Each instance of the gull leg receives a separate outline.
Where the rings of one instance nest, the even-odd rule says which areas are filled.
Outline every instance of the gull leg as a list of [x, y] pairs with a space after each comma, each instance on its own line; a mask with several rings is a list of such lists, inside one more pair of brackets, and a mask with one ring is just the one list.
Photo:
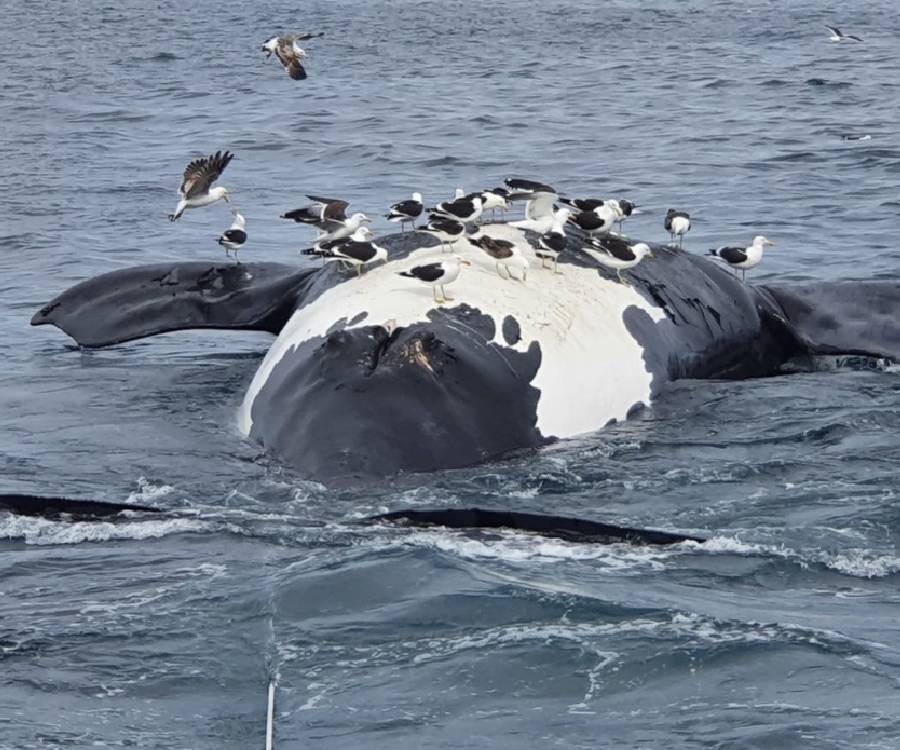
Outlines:
[[437, 297], [437, 289], [438, 285], [434, 285], [432, 286], [433, 292], [433, 298], [435, 302], [436, 303], [440, 304], [440, 302]]
[[446, 295], [446, 293], [443, 285], [441, 285], [441, 291], [444, 301], [452, 301], [453, 299]]
[[563, 273], [558, 270], [558, 257], [554, 258], [553, 262], [554, 266], [554, 272], [555, 274], [562, 275], [562, 274]]
[[358, 277], [361, 277], [362, 273], [362, 265], [361, 263], [356, 265], [356, 269], [358, 274]]
[[620, 283], [627, 287], [631, 287], [631, 284], [630, 284], [626, 281], [622, 275], [621, 269], [617, 269], [617, 273]]

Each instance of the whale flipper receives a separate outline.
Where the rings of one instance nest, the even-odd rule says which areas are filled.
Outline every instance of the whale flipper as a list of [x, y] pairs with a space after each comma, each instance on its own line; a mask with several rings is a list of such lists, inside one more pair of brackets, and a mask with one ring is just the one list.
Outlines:
[[129, 341], [169, 331], [200, 328], [268, 331], [276, 335], [295, 310], [314, 271], [273, 263], [257, 263], [212, 265], [207, 262], [186, 262], [147, 265], [115, 271], [87, 280], [63, 292], [34, 315], [31, 325], [55, 325], [84, 347], [100, 347]]
[[900, 361], [900, 281], [841, 281], [837, 282], [818, 282], [799, 285], [762, 285], [757, 288], [774, 302], [774, 308], [784, 319], [797, 344], [795, 354], [854, 354]]
[[475, 528], [508, 529], [532, 532], [577, 543], [611, 544], [625, 542], [634, 544], [667, 545], [690, 541], [699, 543], [706, 540], [700, 537], [674, 532], [640, 529], [569, 517], [509, 511], [497, 511], [475, 507], [424, 510], [418, 509], [401, 510], [371, 517], [366, 522], [390, 521], [416, 527], [437, 526], [451, 528]]
[[160, 509], [143, 505], [83, 500], [25, 494], [0, 494], [0, 512], [5, 511], [16, 515], [41, 517], [54, 519], [65, 516], [78, 519], [91, 518], [104, 518], [114, 516], [125, 511], [147, 513], [160, 513]]

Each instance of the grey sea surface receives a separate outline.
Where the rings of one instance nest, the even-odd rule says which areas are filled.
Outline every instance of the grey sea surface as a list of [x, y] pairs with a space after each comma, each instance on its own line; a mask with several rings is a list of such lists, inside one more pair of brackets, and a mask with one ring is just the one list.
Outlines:
[[[661, 242], [666, 207], [692, 212], [687, 251], [745, 242], [762, 232], [777, 243], [748, 281], [896, 277], [900, 263], [900, 20], [894, 2], [712, 1], [511, 2], [312, 0], [307, 3], [52, 0], [5, 4], [1, 29], [0, 251], [0, 463], [4, 490], [154, 504], [171, 512], [162, 519], [64, 522], [0, 515], [0, 747], [262, 748], [266, 684], [277, 678], [277, 748], [900, 748], [900, 507], [900, 376], [896, 370], [827, 369], [745, 382], [680, 382], [634, 420], [494, 464], [337, 490], [301, 478], [238, 434], [235, 409], [272, 338], [261, 333], [183, 332], [97, 351], [81, 351], [57, 330], [29, 328], [30, 315], [65, 287], [106, 271], [152, 261], [220, 259], [215, 239], [231, 219], [223, 203], [168, 222], [186, 161], [226, 147], [238, 155], [221, 180], [248, 219], [246, 258], [300, 264], [311, 234], [277, 216], [304, 203], [304, 193], [342, 196], [372, 216], [418, 189], [430, 203], [516, 175], [550, 182], [566, 194], [630, 197], [646, 211], [625, 225], [633, 237]], [[710, 536], [711, 542], [663, 549], [583, 546], [524, 535], [362, 527], [352, 521], [385, 509], [471, 505], [555, 513]], [[275, 32], [325, 30], [309, 44], [309, 80], [294, 83], [259, 48]], [[828, 42], [827, 22], [865, 39], [862, 44]]]

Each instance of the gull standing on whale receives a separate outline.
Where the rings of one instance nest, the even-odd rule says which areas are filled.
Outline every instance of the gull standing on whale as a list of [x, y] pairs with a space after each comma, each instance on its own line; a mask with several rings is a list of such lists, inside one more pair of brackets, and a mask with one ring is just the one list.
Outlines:
[[761, 262], [765, 246], [774, 246], [773, 242], [761, 235], [757, 235], [750, 246], [745, 248], [732, 246], [726, 246], [709, 250], [709, 254], [724, 261], [733, 269], [742, 271], [742, 280], [744, 280], [746, 271], [756, 266]]
[[[498, 275], [507, 280], [514, 277], [511, 272], [510, 266], [518, 266], [522, 272], [522, 277], [519, 281], [526, 281], [529, 265], [520, 248], [513, 241], [495, 238], [481, 232], [468, 237], [469, 243], [484, 250], [488, 255], [496, 261], [495, 266]], [[506, 270], [506, 277], [500, 272], [501, 264]]]
[[423, 207], [422, 195], [418, 192], [414, 192], [411, 199], [406, 200], [393, 204], [385, 218], [393, 222], [399, 222], [403, 231], [405, 223], [412, 223], [415, 230], [415, 222], [422, 213]]
[[325, 35], [324, 32], [314, 33], [291, 34], [281, 37], [274, 37], [266, 41], [261, 48], [267, 53], [267, 59], [274, 53], [283, 66], [290, 77], [295, 80], [302, 80], [307, 78], [307, 73], [300, 61], [308, 57], [307, 53], [296, 43]]
[[231, 210], [234, 217], [231, 227], [218, 238], [217, 242], [225, 248], [226, 256], [230, 257], [230, 250], [234, 250], [234, 259], [237, 260], [237, 253], [243, 246], [247, 239], [247, 234], [245, 229], [246, 223], [244, 218], [237, 208]]
[[664, 222], [664, 227], [670, 234], [671, 243], [674, 244], [674, 239], [677, 235], [679, 239], [678, 248], [682, 247], [684, 234], [690, 230], [691, 226], [690, 214], [670, 208], [669, 207]]
[[600, 251], [599, 253], [589, 253], [591, 257], [607, 267], [615, 269], [620, 282], [626, 286], [631, 286], [622, 276], [622, 271], [630, 269], [639, 264], [644, 257], [654, 258], [652, 250], [646, 243], [638, 243], [632, 246], [620, 239], [607, 238], [603, 239], [589, 239], [587, 246]]
[[169, 215], [170, 221], [177, 221], [186, 209], [206, 206], [223, 199], [228, 203], [228, 190], [223, 187], [210, 188], [235, 156], [226, 150], [191, 162], [184, 170], [183, 179], [178, 193], [181, 197], [174, 213]]
[[347, 240], [333, 245], [328, 255], [323, 253], [323, 257], [327, 260], [338, 260], [348, 267], [355, 267], [357, 274], [361, 276], [364, 266], [378, 261], [387, 262], [388, 258], [387, 249], [367, 240], [374, 235], [372, 231], [365, 227], [360, 227]]
[[[434, 302], [440, 304], [453, 299], [447, 296], [444, 289], [445, 285], [452, 283], [459, 277], [461, 265], [471, 266], [471, 262], [462, 258], [458, 254], [447, 259], [414, 267], [406, 271], [398, 273], [399, 276], [413, 278], [432, 286]], [[441, 291], [441, 300], [437, 296], [437, 290], [439, 286]]]
[[452, 249], [452, 247], [461, 237], [465, 235], [466, 229], [464, 224], [456, 219], [452, 219], [443, 215], [432, 215], [426, 225], [415, 230], [427, 233], [441, 240], [442, 249]]
[[571, 212], [567, 207], [556, 212], [554, 224], [550, 231], [542, 235], [538, 241], [538, 246], [535, 250], [535, 255], [541, 259], [541, 267], [545, 268], [545, 260], [551, 260], [553, 265], [553, 271], [558, 274], [558, 257], [565, 250], [567, 243], [564, 227]]
[[554, 206], [559, 198], [557, 191], [551, 186], [533, 180], [517, 178], [507, 178], [504, 182], [509, 190], [508, 202], [525, 200], [525, 219], [511, 222], [510, 226], [518, 229], [529, 230], [542, 234], [550, 232], [555, 221]]

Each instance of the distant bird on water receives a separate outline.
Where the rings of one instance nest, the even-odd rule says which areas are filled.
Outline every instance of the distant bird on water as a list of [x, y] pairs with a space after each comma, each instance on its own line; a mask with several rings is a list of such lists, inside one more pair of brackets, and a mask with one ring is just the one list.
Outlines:
[[[399, 276], [414, 278], [431, 286], [433, 291], [433, 297], [436, 303], [441, 304], [452, 299], [445, 294], [444, 286], [454, 282], [459, 277], [461, 265], [471, 266], [470, 261], [462, 259], [458, 254], [447, 259], [414, 267], [404, 272], [399, 272]], [[441, 299], [438, 299], [437, 292], [438, 287], [441, 291]]]
[[765, 246], [771, 246], [775, 244], [762, 235], [757, 235], [750, 246], [745, 248], [732, 246], [726, 246], [709, 250], [709, 254], [726, 262], [736, 272], [739, 268], [742, 272], [742, 281], [745, 277], [746, 271], [756, 266], [761, 262]]
[[863, 42], [863, 40], [856, 36], [843, 34], [838, 28], [826, 24], [825, 26], [832, 34], [829, 40], [835, 42], [841, 42], [847, 40], [852, 40], [858, 42]]
[[678, 247], [682, 247], [684, 234], [690, 230], [691, 226], [690, 214], [670, 208], [669, 207], [664, 222], [664, 228], [670, 233], [670, 238], [673, 243], [676, 236], [679, 238]]
[[282, 37], [274, 37], [266, 41], [261, 48], [267, 53], [267, 59], [274, 53], [283, 66], [290, 77], [295, 80], [302, 80], [307, 78], [307, 73], [300, 61], [308, 57], [307, 53], [299, 46], [298, 42], [324, 36], [324, 32], [314, 33], [288, 34]]
[[411, 199], [398, 202], [391, 206], [388, 213], [385, 218], [393, 222], [399, 222], [402, 230], [407, 222], [412, 224], [415, 230], [415, 222], [422, 213], [423, 207], [422, 195], [418, 192], [414, 192]]
[[231, 258], [230, 251], [234, 250], [234, 259], [237, 260], [237, 253], [242, 248], [246, 241], [248, 236], [245, 229], [246, 223], [242, 214], [236, 208], [231, 210], [234, 218], [230, 228], [224, 232], [216, 241], [225, 248], [226, 256]]
[[225, 187], [210, 188], [235, 156], [226, 150], [191, 162], [185, 169], [182, 182], [178, 192], [181, 197], [174, 213], [169, 215], [170, 222], [179, 219], [186, 209], [206, 206], [223, 199], [228, 201], [228, 192]]

